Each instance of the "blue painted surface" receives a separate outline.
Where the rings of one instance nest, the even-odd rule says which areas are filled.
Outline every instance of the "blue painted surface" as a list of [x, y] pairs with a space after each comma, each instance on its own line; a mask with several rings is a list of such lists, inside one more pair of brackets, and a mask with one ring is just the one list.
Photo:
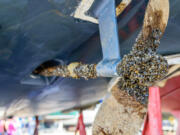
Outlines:
[[[97, 25], [89, 22], [82, 21], [78, 21], [70, 15], [76, 10], [74, 9], [78, 6], [79, 0], [54, 1], [56, 0], [15, 0], [16, 1], [8, 0], [9, 1], [0, 0], [0, 27], [1, 25], [0, 34], [0, 70], [1, 74], [0, 79], [0, 90], [2, 98], [0, 98], [0, 102], [1, 106], [9, 107], [16, 103], [16, 100], [23, 98], [22, 103], [24, 100], [31, 101], [31, 97], [35, 98], [41, 93], [43, 93], [44, 86], [28, 85], [21, 84], [21, 80], [22, 80], [27, 76], [38, 66], [42, 63], [49, 60], [57, 58], [63, 59], [68, 58], [67, 62], [71, 60], [67, 57], [72, 53], [72, 51], [80, 46], [97, 31]], [[68, 86], [71, 87], [76, 87], [74, 86]], [[77, 80], [77, 85], [79, 82]]]
[[106, 60], [115, 59], [120, 59], [120, 51], [118, 35], [118, 30], [116, 17], [116, 13], [115, 0], [104, 0], [105, 3], [101, 10], [99, 11], [97, 17], [98, 15], [99, 29], [101, 42], [103, 55], [103, 59], [108, 59]]
[[102, 4], [99, 4], [99, 8], [98, 6], [95, 13], [98, 19], [99, 25], [99, 29], [101, 42], [101, 46], [103, 55], [103, 59], [100, 61], [96, 67], [97, 75], [103, 77], [111, 77], [118, 76], [117, 71], [117, 66], [120, 62], [121, 58], [120, 57], [120, 48], [118, 36], [118, 30], [116, 16], [116, 11], [115, 0], [101, 0]]
[[[68, 63], [76, 61], [80, 61], [86, 63], [98, 63], [102, 58], [102, 53], [97, 25], [89, 22], [75, 20], [71, 15], [78, 5], [78, 0], [15, 0], [0, 0], [0, 80], [0, 109], [6, 111], [9, 113], [29, 115], [48, 113], [84, 105], [95, 102], [102, 98], [105, 94], [109, 79], [105, 78], [100, 78], [93, 80], [77, 80], [65, 78], [59, 78], [54, 82], [48, 86], [34, 85], [21, 84], [21, 80], [27, 76], [38, 66], [45, 61], [57, 58], [65, 61]], [[129, 52], [142, 25], [142, 22], [147, 1], [143, 0], [134, 0], [120, 16], [118, 19], [118, 30], [121, 54], [121, 56]], [[170, 18], [166, 32], [161, 42], [159, 53], [164, 54], [162, 55], [180, 53], [180, 37], [180, 12], [179, 8], [180, 4], [179, 0], [171, 0], [171, 5]]]

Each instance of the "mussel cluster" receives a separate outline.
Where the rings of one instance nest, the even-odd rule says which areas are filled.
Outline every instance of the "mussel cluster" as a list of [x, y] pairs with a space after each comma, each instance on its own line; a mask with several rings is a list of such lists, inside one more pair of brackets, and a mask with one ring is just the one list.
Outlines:
[[156, 29], [154, 31], [153, 29], [151, 36], [150, 36], [146, 39], [144, 39], [142, 33], [140, 33], [136, 40], [136, 41], [130, 53], [124, 56], [120, 64], [118, 65], [117, 70], [120, 77], [120, 80], [118, 85], [120, 90], [125, 90], [128, 94], [132, 96], [139, 102], [145, 105], [147, 105], [148, 99], [148, 87], [154, 83], [155, 82], [161, 79], [167, 74], [168, 68], [168, 64], [165, 58], [164, 58], [160, 55], [159, 55], [155, 52], [160, 44], [160, 38], [162, 34], [160, 30]]
[[45, 67], [42, 65], [36, 69], [33, 73], [35, 74], [39, 74], [45, 76], [54, 76], [67, 77], [71, 77], [76, 79], [81, 78], [83, 78], [87, 80], [87, 79], [91, 78], [95, 78], [97, 77], [96, 68], [96, 64], [84, 64], [77, 62], [73, 62], [75, 63], [72, 63], [68, 65], [60, 65], [49, 67]]
[[87, 80], [89, 79], [87, 78], [96, 78], [97, 76], [96, 69], [96, 65], [94, 64], [85, 64], [79, 63], [79, 65], [72, 71], [75, 73], [77, 77], [77, 78], [81, 78], [81, 77]]

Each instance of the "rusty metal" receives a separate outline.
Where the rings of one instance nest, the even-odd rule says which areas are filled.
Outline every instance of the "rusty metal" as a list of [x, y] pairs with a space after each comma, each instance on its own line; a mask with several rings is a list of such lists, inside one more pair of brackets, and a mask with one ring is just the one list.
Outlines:
[[126, 7], [130, 4], [131, 0], [122, 0], [120, 4], [116, 7], [116, 16], [118, 16], [124, 11]]
[[66, 66], [58, 65], [60, 66], [56, 66], [47, 68], [43, 68], [40, 70], [36, 70], [32, 73], [37, 74], [39, 74], [45, 76], [49, 76], [47, 77], [51, 76], [55, 76], [68, 77], [70, 76], [70, 74], [67, 68], [67, 66]]

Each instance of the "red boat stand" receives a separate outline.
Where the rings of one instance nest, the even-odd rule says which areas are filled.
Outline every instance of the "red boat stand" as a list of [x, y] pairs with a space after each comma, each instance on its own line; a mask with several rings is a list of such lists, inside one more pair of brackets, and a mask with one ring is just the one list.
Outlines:
[[79, 134], [82, 135], [86, 135], [85, 125], [83, 119], [83, 114], [81, 110], [80, 112], [77, 125], [75, 133], [75, 135], [76, 135], [76, 134], [79, 130]]
[[35, 122], [35, 127], [33, 135], [39, 135], [38, 131], [39, 121], [39, 117], [37, 116], [35, 116], [35, 120], [36, 124]]
[[162, 123], [161, 108], [160, 95], [160, 91], [159, 87], [153, 86], [155, 87], [150, 87], [149, 90], [149, 96], [148, 111], [144, 126], [143, 135], [163, 135], [162, 127]]

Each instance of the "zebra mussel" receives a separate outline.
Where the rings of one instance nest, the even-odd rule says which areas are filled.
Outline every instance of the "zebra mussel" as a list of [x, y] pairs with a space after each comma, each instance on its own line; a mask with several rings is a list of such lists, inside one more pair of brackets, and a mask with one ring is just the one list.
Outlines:
[[120, 90], [125, 90], [129, 95], [133, 96], [136, 100], [144, 105], [147, 105], [148, 99], [148, 87], [154, 83], [155, 82], [161, 79], [167, 74], [168, 68], [168, 64], [165, 58], [155, 52], [160, 44], [160, 38], [162, 34], [160, 30], [159, 29], [155, 29], [154, 31], [153, 29], [152, 35], [145, 40], [144, 39], [142, 33], [140, 33], [136, 40], [136, 41], [129, 54], [125, 55], [122, 60], [122, 62], [118, 65], [117, 70], [120, 77], [119, 83], [118, 85]]

